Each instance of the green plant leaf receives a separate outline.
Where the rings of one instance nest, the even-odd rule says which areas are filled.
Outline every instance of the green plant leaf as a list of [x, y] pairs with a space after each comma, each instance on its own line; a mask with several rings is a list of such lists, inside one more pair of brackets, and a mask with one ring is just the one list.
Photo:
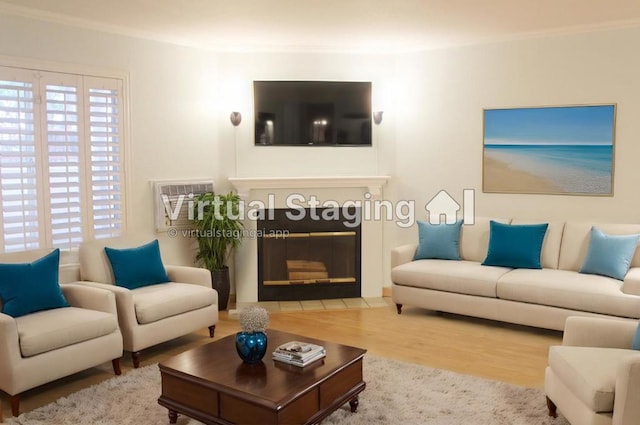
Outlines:
[[241, 244], [243, 224], [240, 220], [240, 197], [230, 191], [227, 195], [217, 195], [213, 193], [207, 193], [196, 196], [194, 200], [196, 207], [194, 221], [198, 246], [196, 261], [209, 270], [220, 270], [224, 268], [229, 257], [235, 248]]

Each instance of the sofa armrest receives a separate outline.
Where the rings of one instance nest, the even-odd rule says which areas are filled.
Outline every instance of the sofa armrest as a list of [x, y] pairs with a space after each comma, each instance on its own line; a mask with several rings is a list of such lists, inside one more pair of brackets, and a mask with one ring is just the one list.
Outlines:
[[391, 268], [413, 261], [418, 244], [407, 244], [392, 249], [391, 254]]
[[626, 294], [635, 295], [640, 296], [640, 267], [631, 267], [625, 276], [623, 285], [622, 286], [622, 292]]
[[186, 266], [166, 265], [165, 269], [169, 277], [172, 282], [187, 283], [195, 284], [207, 287], [212, 287], [211, 277], [211, 273], [208, 269]]
[[566, 319], [562, 345], [575, 346], [613, 348], [623, 348], [630, 349], [638, 324], [638, 322], [613, 319], [572, 316]]
[[21, 358], [21, 355], [19, 347], [19, 339], [16, 322], [14, 318], [6, 314], [0, 313], [0, 366], [0, 382], [10, 382], [8, 375], [13, 368], [8, 366], [11, 365]]
[[96, 288], [80, 284], [68, 283], [70, 284], [61, 284], [60, 286], [65, 297], [71, 306], [88, 309], [100, 311], [117, 315], [115, 296], [113, 292], [105, 289]]
[[618, 367], [616, 378], [614, 408], [613, 419], [612, 423], [618, 425], [633, 425], [637, 424], [640, 417], [640, 403], [637, 402], [640, 398], [640, 353], [622, 362]]
[[76, 282], [78, 284], [109, 291], [115, 295], [117, 313], [118, 317], [118, 321], [121, 329], [132, 329], [138, 324], [135, 312], [135, 307], [131, 290], [114, 285], [87, 281]]

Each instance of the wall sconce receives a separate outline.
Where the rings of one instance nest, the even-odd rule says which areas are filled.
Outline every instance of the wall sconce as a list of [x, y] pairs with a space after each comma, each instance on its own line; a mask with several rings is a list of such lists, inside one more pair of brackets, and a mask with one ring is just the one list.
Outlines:
[[383, 116], [383, 112], [385, 111], [377, 111], [373, 113], [373, 120], [376, 125], [378, 125], [382, 122]]
[[234, 127], [235, 125], [236, 127], [241, 123], [242, 117], [240, 112], [232, 112], [230, 115], [230, 120]]

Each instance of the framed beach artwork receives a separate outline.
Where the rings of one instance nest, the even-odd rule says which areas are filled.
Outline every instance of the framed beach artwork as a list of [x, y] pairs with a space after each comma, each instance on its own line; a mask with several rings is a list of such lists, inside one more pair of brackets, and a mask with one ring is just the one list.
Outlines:
[[615, 104], [600, 105], [537, 107], [484, 110], [483, 149], [483, 191], [497, 193], [564, 194], [599, 196], [613, 196], [614, 160]]

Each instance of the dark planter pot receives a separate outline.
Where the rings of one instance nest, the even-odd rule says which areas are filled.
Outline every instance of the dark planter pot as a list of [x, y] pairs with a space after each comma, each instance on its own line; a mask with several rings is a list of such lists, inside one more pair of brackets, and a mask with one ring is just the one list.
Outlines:
[[255, 364], [261, 361], [265, 354], [267, 349], [267, 335], [263, 332], [238, 332], [236, 335], [236, 349], [239, 356], [240, 356], [244, 363], [251, 364]]
[[212, 286], [218, 293], [218, 311], [226, 310], [228, 305], [229, 298], [230, 292], [230, 285], [229, 268], [225, 267], [220, 270], [215, 270], [211, 271], [212, 282]]

